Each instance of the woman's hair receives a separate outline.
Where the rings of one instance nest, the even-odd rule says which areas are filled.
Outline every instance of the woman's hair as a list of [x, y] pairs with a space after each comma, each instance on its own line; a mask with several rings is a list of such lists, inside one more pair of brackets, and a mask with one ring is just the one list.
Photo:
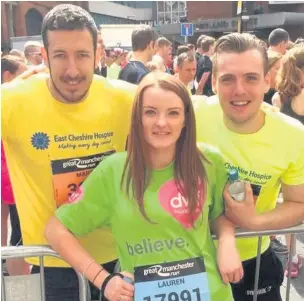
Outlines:
[[151, 87], [156, 87], [166, 91], [171, 91], [180, 97], [184, 105], [185, 119], [184, 126], [178, 139], [176, 145], [174, 163], [174, 178], [179, 190], [189, 202], [189, 220], [194, 227], [194, 213], [199, 203], [198, 194], [202, 197], [201, 201], [205, 200], [207, 185], [207, 175], [202, 161], [207, 160], [197, 147], [196, 140], [195, 114], [190, 97], [184, 85], [177, 78], [165, 73], [153, 72], [144, 77], [138, 88], [133, 105], [132, 114], [132, 118], [127, 150], [128, 154], [121, 181], [121, 189], [125, 191], [129, 199], [134, 198], [137, 202], [141, 213], [149, 222], [153, 223], [147, 215], [144, 206], [144, 193], [149, 184], [151, 177], [151, 170], [149, 162], [148, 150], [148, 146], [144, 136], [143, 126], [142, 122], [144, 93]]
[[20, 64], [24, 63], [23, 59], [17, 56], [10, 55], [6, 55], [1, 58], [1, 81], [3, 81], [3, 76], [4, 72], [8, 71], [10, 74], [14, 75], [18, 70], [20, 66]]
[[277, 63], [278, 59], [279, 61], [282, 57], [283, 56], [279, 53], [272, 51], [268, 53], [268, 70], [269, 70]]
[[286, 53], [283, 57], [281, 67], [278, 73], [277, 80], [277, 85], [276, 90], [280, 93], [281, 99], [284, 103], [288, 99], [299, 95], [302, 89], [301, 84], [303, 74], [304, 70], [304, 46], [300, 46], [294, 48]]

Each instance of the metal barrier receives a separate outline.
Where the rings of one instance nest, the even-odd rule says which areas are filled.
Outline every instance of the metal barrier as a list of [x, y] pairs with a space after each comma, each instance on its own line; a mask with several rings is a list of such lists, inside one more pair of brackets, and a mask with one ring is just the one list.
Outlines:
[[[14, 259], [18, 258], [39, 257], [40, 273], [40, 298], [36, 300], [46, 301], [45, 294], [44, 266], [44, 256], [60, 258], [60, 256], [48, 246], [21, 246], [19, 247], [1, 247], [1, 259]], [[84, 276], [80, 272], [75, 271], [77, 275], [79, 284], [79, 301], [88, 301], [88, 283]], [[1, 301], [13, 301], [11, 300], [7, 300], [6, 295], [5, 278], [2, 270], [1, 275], [2, 280], [1, 297]], [[34, 279], [35, 282], [37, 279], [36, 275], [26, 275], [21, 277], [28, 278], [29, 280]], [[18, 277], [20, 276], [8, 276], [8, 278], [12, 277]], [[32, 278], [30, 277], [35, 276]]]
[[[291, 234], [291, 244], [290, 249], [293, 254], [294, 250], [295, 236], [297, 234], [304, 233], [304, 224], [302, 224], [297, 226], [279, 230], [269, 230], [256, 232], [239, 229], [236, 230], [236, 237], [241, 238], [258, 237], [258, 242], [256, 262], [256, 269], [253, 301], [257, 301], [258, 295], [258, 284], [260, 268], [262, 237], [265, 236], [280, 235]], [[49, 247], [45, 246], [24, 246], [20, 247], [7, 247], [1, 248], [1, 255], [2, 259], [22, 258], [29, 257], [40, 257], [40, 277], [41, 297], [41, 301], [45, 301], [45, 293], [43, 257], [48, 256], [60, 258], [58, 254]], [[80, 301], [85, 301], [89, 300], [88, 295], [88, 283], [82, 274], [76, 271], [79, 282], [79, 289]], [[290, 301], [290, 289], [291, 281], [290, 277], [291, 267], [291, 260], [289, 260], [287, 285], [286, 296], [286, 301]], [[12, 301], [10, 300], [6, 300], [5, 291], [5, 285], [3, 273], [2, 274], [2, 296], [1, 300], [6, 301]], [[117, 265], [116, 270], [119, 270], [119, 265]], [[212, 237], [216, 240], [216, 236]]]
[[[291, 234], [290, 250], [292, 254], [295, 252], [294, 247], [296, 240], [295, 234], [304, 233], [304, 223], [293, 227], [279, 230], [268, 230], [256, 232], [252, 231], [248, 231], [241, 229], [236, 229], [236, 237], [243, 238], [258, 237], [257, 257], [256, 260], [256, 268], [254, 288], [254, 292], [253, 301], [257, 301], [258, 295], [258, 284], [260, 268], [261, 259], [261, 255], [262, 237], [265, 236], [269, 236], [282, 235]], [[291, 280], [290, 276], [291, 272], [291, 266], [292, 262], [289, 259], [287, 283], [286, 296], [285, 301], [290, 301], [290, 290]]]

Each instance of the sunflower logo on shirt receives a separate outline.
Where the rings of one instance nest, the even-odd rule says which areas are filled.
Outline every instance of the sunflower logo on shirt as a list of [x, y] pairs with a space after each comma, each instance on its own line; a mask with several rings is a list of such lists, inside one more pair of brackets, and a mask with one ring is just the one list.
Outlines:
[[36, 148], [38, 150], [43, 150], [48, 149], [50, 141], [50, 140], [47, 134], [42, 132], [37, 132], [33, 134], [31, 138], [31, 142], [32, 146]]

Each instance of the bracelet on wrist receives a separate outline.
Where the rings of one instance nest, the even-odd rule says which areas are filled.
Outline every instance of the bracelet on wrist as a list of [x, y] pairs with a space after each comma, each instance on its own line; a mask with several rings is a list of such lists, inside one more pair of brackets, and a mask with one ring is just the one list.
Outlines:
[[103, 282], [101, 286], [100, 299], [100, 301], [104, 301], [105, 300], [105, 296], [104, 295], [106, 287], [109, 282], [113, 277], [118, 276], [123, 279], [125, 277], [122, 274], [118, 273], [115, 273], [108, 275]]

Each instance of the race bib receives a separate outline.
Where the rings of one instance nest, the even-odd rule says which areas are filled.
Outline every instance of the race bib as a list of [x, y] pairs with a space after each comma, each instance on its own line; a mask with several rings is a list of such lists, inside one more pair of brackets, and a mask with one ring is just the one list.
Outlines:
[[175, 262], [143, 266], [135, 268], [135, 295], [134, 300], [137, 301], [210, 301], [210, 295], [207, 276], [203, 259], [201, 258], [194, 258]]
[[111, 155], [116, 151], [112, 150], [107, 152], [88, 156], [63, 159], [59, 160], [51, 160], [52, 175], [54, 192], [54, 197], [56, 201], [57, 207], [59, 207], [69, 199], [72, 195], [78, 191], [81, 185], [91, 172], [105, 157]]

